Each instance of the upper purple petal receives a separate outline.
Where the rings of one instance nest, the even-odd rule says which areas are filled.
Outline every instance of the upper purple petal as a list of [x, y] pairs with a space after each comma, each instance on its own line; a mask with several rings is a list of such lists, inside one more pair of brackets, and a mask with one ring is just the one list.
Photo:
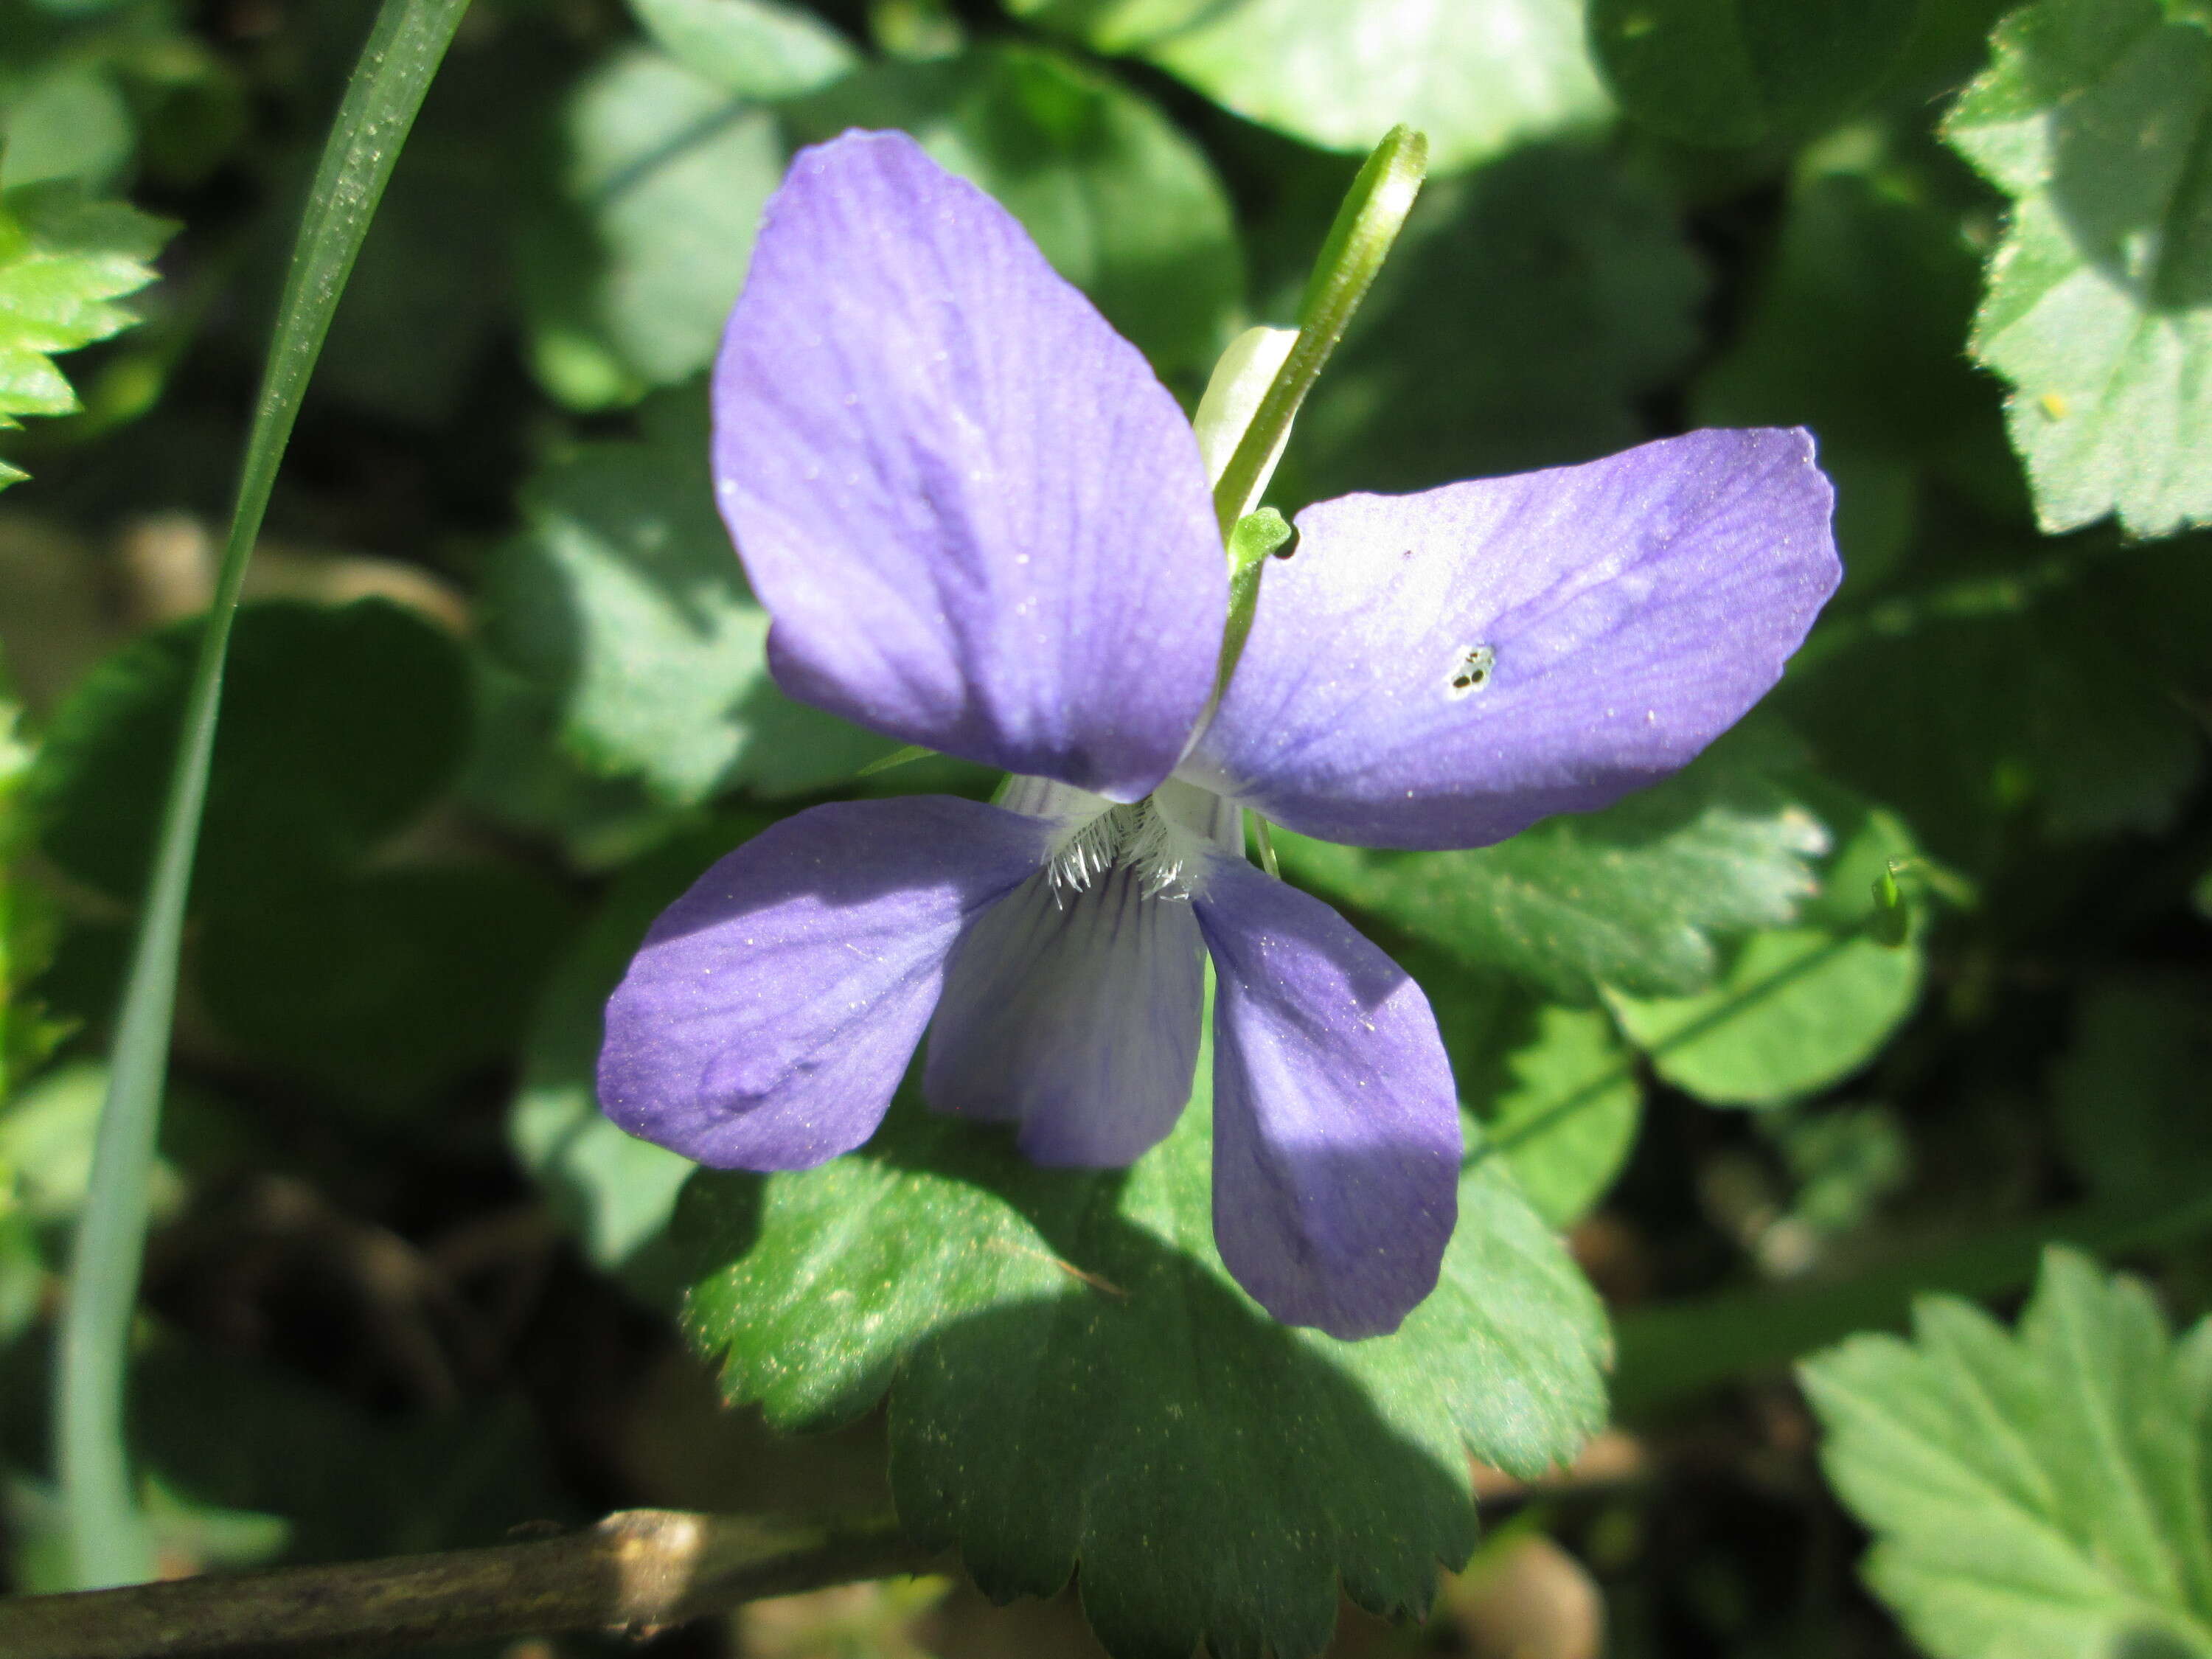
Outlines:
[[1431, 1010], [1417, 984], [1327, 905], [1237, 860], [1222, 859], [1195, 908], [1217, 970], [1213, 1143], [1213, 1211], [1216, 1243], [1231, 1274], [1275, 1318], [1349, 1340], [1389, 1333], [1434, 1287], [1455, 1223], [1462, 1134], [1455, 1091]]
[[711, 1166], [766, 1170], [808, 1168], [861, 1144], [880, 1121], [939, 997], [946, 956], [967, 921], [1037, 868], [1050, 828], [1024, 816], [949, 797], [918, 797], [818, 806], [775, 824], [719, 861], [656, 921], [608, 1005], [597, 1081], [602, 1109], [622, 1128]]
[[720, 505], [756, 592], [771, 613], [770, 666], [784, 690], [881, 733], [1010, 770], [1058, 779], [1123, 800], [1138, 798], [1170, 772], [1208, 697], [1226, 608], [1225, 566], [1195, 438], [1171, 395], [1084, 296], [1052, 270], [1018, 223], [981, 191], [940, 169], [903, 133], [852, 133], [800, 153], [769, 206], [715, 371], [714, 460]]
[[1742, 715], [1774, 683], [1841, 576], [1830, 529], [1832, 494], [1802, 430], [1704, 430], [1575, 467], [1460, 483], [1409, 496], [1350, 495], [1300, 514], [1295, 553], [1266, 567], [1253, 629], [1224, 697], [1183, 773], [1303, 833], [1361, 845], [1425, 848], [1485, 846], [1554, 812], [1595, 810], [1680, 768]]

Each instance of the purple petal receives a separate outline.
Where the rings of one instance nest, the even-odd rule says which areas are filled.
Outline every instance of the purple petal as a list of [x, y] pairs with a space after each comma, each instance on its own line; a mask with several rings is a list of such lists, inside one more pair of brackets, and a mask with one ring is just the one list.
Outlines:
[[1408, 497], [1351, 495], [1306, 509], [1295, 555], [1265, 569], [1254, 629], [1220, 708], [1182, 773], [1306, 834], [1363, 845], [1431, 848], [1488, 845], [1553, 813], [1595, 810], [1680, 768], [1736, 720], [1773, 684], [1841, 575], [1828, 524], [1833, 496], [1802, 430], [1693, 432], [1581, 466], [1456, 484]]
[[862, 1143], [881, 1119], [938, 999], [946, 956], [967, 921], [1038, 868], [1048, 830], [1033, 819], [957, 799], [916, 797], [817, 807], [776, 823], [720, 860], [657, 921], [608, 1006], [597, 1082], [603, 1110], [623, 1129], [711, 1166], [769, 1170], [809, 1168]]
[[1226, 605], [1225, 564], [1195, 438], [1172, 397], [1082, 295], [1053, 271], [1015, 220], [975, 187], [944, 172], [902, 133], [852, 133], [800, 154], [769, 205], [716, 368], [714, 463], [720, 504], [756, 592], [771, 613], [770, 665], [785, 691], [879, 732], [1012, 771], [1054, 777], [1124, 800], [1141, 796], [1172, 768], [1208, 697]]
[[1117, 1167], [1130, 1164], [1169, 1134], [1190, 1096], [1199, 1044], [1203, 987], [1203, 950], [1189, 902], [1146, 895], [1141, 874], [1125, 864], [1078, 893], [1058, 895], [1046, 876], [1036, 875], [976, 921], [956, 949], [928, 1042], [923, 1087], [927, 1102], [942, 1112], [1020, 1123], [1019, 1146], [1033, 1161], [1051, 1166]]
[[1273, 1316], [1348, 1340], [1389, 1333], [1433, 1289], [1455, 1223], [1462, 1134], [1454, 1083], [1427, 1000], [1401, 969], [1325, 904], [1238, 861], [1221, 860], [1195, 908], [1217, 970], [1214, 1099], [1213, 1208], [1216, 1243], [1231, 1273]]

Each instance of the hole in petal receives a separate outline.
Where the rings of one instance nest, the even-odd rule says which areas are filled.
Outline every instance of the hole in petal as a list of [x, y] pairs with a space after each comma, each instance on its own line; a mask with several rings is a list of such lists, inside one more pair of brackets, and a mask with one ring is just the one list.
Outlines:
[[1449, 679], [1448, 696], [1455, 700], [1465, 697], [1483, 689], [1491, 680], [1495, 666], [1495, 652], [1487, 644], [1462, 647], [1455, 657]]

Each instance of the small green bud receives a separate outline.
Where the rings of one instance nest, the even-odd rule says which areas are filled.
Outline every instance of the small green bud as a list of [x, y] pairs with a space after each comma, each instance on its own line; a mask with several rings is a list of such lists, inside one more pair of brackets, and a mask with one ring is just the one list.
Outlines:
[[1896, 878], [1896, 866], [1893, 863], [1875, 878], [1872, 884], [1875, 906], [1869, 922], [1869, 930], [1876, 941], [1887, 946], [1898, 947], [1905, 943], [1910, 931], [1910, 915]]

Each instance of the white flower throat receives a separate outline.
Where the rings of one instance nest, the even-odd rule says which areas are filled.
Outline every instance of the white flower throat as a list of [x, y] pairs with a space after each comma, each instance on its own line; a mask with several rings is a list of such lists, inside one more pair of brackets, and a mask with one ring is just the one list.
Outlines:
[[1243, 857], [1242, 812], [1235, 804], [1208, 790], [1172, 777], [1138, 802], [1121, 804], [1076, 787], [1037, 777], [1010, 777], [998, 800], [1007, 809], [1054, 821], [1060, 826], [1048, 848], [1044, 872], [1056, 901], [1063, 905], [1121, 869], [1130, 872], [1144, 897], [1186, 901], [1202, 893], [1212, 858], [1222, 854]]

